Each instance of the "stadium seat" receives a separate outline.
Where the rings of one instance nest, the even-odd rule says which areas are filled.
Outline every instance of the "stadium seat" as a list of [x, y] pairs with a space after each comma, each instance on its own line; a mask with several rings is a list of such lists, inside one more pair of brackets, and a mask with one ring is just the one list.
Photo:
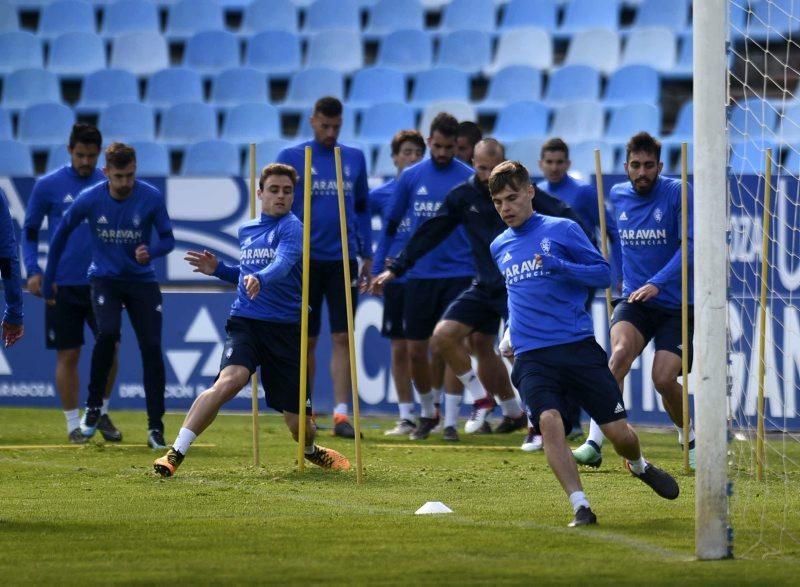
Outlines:
[[13, 130], [11, 118], [11, 113], [7, 110], [0, 108], [0, 140], [11, 140], [13, 137]]
[[92, 72], [106, 67], [106, 54], [105, 45], [100, 36], [94, 33], [78, 32], [69, 32], [58, 36], [50, 44], [48, 63], [48, 69], [63, 78], [80, 78]]
[[347, 103], [349, 108], [363, 109], [375, 104], [385, 102], [406, 102], [406, 79], [403, 73], [395, 69], [379, 67], [369, 67], [357, 71], [353, 77]]
[[264, 72], [272, 78], [287, 78], [292, 74], [302, 68], [302, 57], [300, 41], [300, 37], [294, 33], [286, 31], [267, 31], [253, 36], [247, 40], [244, 65]]
[[302, 112], [310, 108], [317, 99], [323, 96], [333, 96], [344, 100], [344, 79], [341, 72], [329, 69], [317, 68], [309, 68], [297, 72], [291, 77], [287, 92], [287, 98], [279, 107], [282, 111], [291, 112]]
[[[354, 140], [356, 132], [356, 113], [354, 109], [345, 107], [343, 111], [341, 129], [338, 137], [340, 141], [350, 141]], [[300, 115], [300, 122], [296, 139], [305, 140], [313, 137], [313, 131], [310, 123], [310, 119], [312, 114], [312, 108], [310, 107]]]
[[478, 30], [486, 32], [494, 32], [496, 28], [496, 18], [494, 0], [453, 0], [444, 7], [440, 32], [444, 33], [456, 30]]
[[646, 65], [629, 65], [619, 69], [610, 76], [603, 101], [606, 106], [618, 106], [630, 103], [643, 103], [658, 104], [660, 100], [660, 78], [656, 70]]
[[415, 77], [411, 100], [412, 105], [419, 108], [435, 101], [452, 100], [469, 102], [470, 92], [469, 76], [463, 71], [450, 68], [431, 68], [416, 75]]
[[305, 12], [305, 18], [304, 33], [314, 33], [326, 30], [336, 29], [356, 31], [360, 31], [360, 17], [358, 5], [354, 0], [315, 0]]
[[17, 9], [9, 3], [0, 3], [0, 33], [19, 30], [19, 18]]
[[11, 140], [0, 140], [0, 176], [33, 176], [34, 172], [32, 159], [29, 147], [23, 143]]
[[57, 75], [49, 71], [37, 68], [27, 68], [15, 71], [6, 76], [3, 86], [3, 97], [2, 106], [8, 110], [17, 111], [25, 108], [30, 105], [45, 102], [62, 102], [60, 86]]
[[215, 109], [211, 105], [200, 103], [183, 103], [174, 105], [165, 111], [162, 116], [159, 141], [171, 147], [178, 147], [205, 140], [212, 140], [217, 138], [217, 118]]
[[632, 27], [636, 28], [649, 27], [665, 27], [677, 34], [686, 31], [689, 24], [689, 8], [690, 2], [686, 0], [673, 0], [669, 1], [659, 0], [642, 0], [637, 8]]
[[603, 137], [605, 122], [605, 112], [600, 102], [583, 101], [568, 103], [556, 109], [550, 135], [559, 136], [568, 142], [574, 142], [599, 139]]
[[[675, 151], [676, 152], [662, 155], [662, 161], [668, 156], [672, 161], [670, 166], [669, 164], [669, 173], [673, 175], [680, 176], [682, 172], [681, 165], [680, 150], [679, 146]], [[693, 174], [693, 157], [694, 151], [693, 144], [690, 140], [687, 144], [687, 174]], [[665, 166], [668, 164], [665, 161]]]
[[112, 40], [110, 67], [115, 68], [127, 69], [136, 75], [143, 76], [150, 75], [169, 66], [168, 52], [166, 40], [158, 32], [151, 31], [122, 34]]
[[170, 161], [168, 152], [164, 145], [154, 142], [135, 141], [129, 144], [136, 150], [137, 170], [137, 175], [141, 177], [160, 177], [170, 175]]
[[364, 34], [365, 38], [370, 39], [383, 36], [394, 31], [406, 29], [423, 30], [425, 17], [422, 5], [416, 0], [406, 0], [401, 3], [396, 0], [379, 0], [369, 11], [369, 19]]
[[379, 146], [375, 165], [373, 166], [372, 175], [384, 178], [392, 177], [396, 175], [396, 168], [392, 159], [391, 146], [390, 144], [384, 143]]
[[731, 105], [728, 118], [728, 124], [729, 140], [732, 142], [740, 140], [754, 140], [773, 135], [778, 121], [778, 110], [769, 101], [758, 98], [749, 98], [736, 101]]
[[612, 109], [607, 130], [605, 136], [605, 140], [612, 144], [623, 145], [635, 134], [643, 130], [654, 136], [659, 136], [661, 128], [661, 112], [659, 107], [651, 103], [639, 103], [637, 104], [628, 104]]
[[[784, 174], [789, 174], [795, 177], [800, 176], [800, 152], [795, 144], [794, 146], [784, 146], [783, 149], [789, 151], [783, 164]], [[0, 170], [0, 175], [2, 174], [2, 170]], [[0, 152], [2, 152], [1, 148]]]
[[[780, 152], [778, 148], [778, 144], [773, 141], [759, 137], [752, 137], [739, 141], [731, 140], [729, 144], [730, 155], [729, 160], [730, 173], [737, 175], [764, 175], [766, 163], [766, 149], [773, 149], [773, 162], [780, 162]], [[773, 174], [777, 173], [777, 164], [773, 163]]]
[[138, 103], [122, 103], [109, 106], [100, 112], [98, 123], [98, 127], [102, 134], [105, 142], [120, 141], [124, 142], [137, 141], [155, 141], [155, 117], [153, 108], [149, 105]]
[[687, 79], [691, 79], [693, 72], [693, 35], [682, 35], [678, 43], [678, 52], [677, 61], [670, 71], [666, 71], [662, 72], [662, 77]]
[[553, 51], [552, 42], [549, 32], [543, 28], [526, 27], [512, 30], [502, 33], [499, 37], [497, 51], [493, 62], [484, 71], [489, 75], [509, 65], [525, 65], [539, 69], [546, 70], [551, 68], [553, 64]]
[[254, 0], [245, 6], [240, 32], [248, 36], [265, 31], [284, 31], [296, 33], [298, 29], [298, 17], [296, 7], [288, 0]]
[[527, 168], [531, 176], [539, 175], [538, 163], [541, 153], [541, 148], [544, 142], [545, 138], [531, 138], [507, 142], [505, 148], [506, 159], [510, 160], [519, 161]]
[[440, 41], [439, 52], [436, 67], [447, 67], [461, 70], [471, 75], [477, 75], [492, 62], [492, 38], [488, 32], [475, 30], [457, 30], [443, 35]]
[[208, 140], [189, 145], [185, 151], [181, 173], [184, 176], [206, 177], [223, 176], [238, 176], [241, 167], [240, 160], [240, 150], [234, 145], [226, 141], [218, 140]]
[[587, 65], [592, 67], [607, 75], [619, 66], [620, 48], [619, 36], [615, 30], [603, 29], [591, 29], [578, 32], [571, 38], [564, 65]]
[[486, 99], [476, 105], [479, 112], [491, 113], [513, 102], [539, 100], [542, 92], [542, 75], [540, 70], [522, 65], [511, 65], [500, 70], [490, 79]]
[[378, 66], [395, 68], [407, 73], [415, 73], [427, 70], [432, 66], [433, 58], [432, 40], [425, 31], [413, 30], [401, 30], [390, 33], [381, 41], [376, 62]]
[[277, 138], [281, 137], [281, 122], [279, 113], [276, 107], [265, 102], [257, 103], [244, 103], [231, 108], [225, 113], [220, 139], [242, 146], [263, 141], [267, 139]]
[[[256, 164], [257, 174], [265, 166], [276, 161], [277, 157], [281, 150], [291, 145], [293, 143], [285, 139], [271, 139], [257, 143], [256, 150]], [[249, 178], [250, 173], [249, 166], [249, 158], [246, 158], [241, 172], [242, 178]]]
[[600, 99], [600, 75], [599, 71], [591, 67], [583, 65], [573, 65], [563, 67], [552, 72], [549, 78], [544, 100], [550, 103], [561, 103], [594, 99]]
[[422, 135], [427, 137], [430, 132], [430, 125], [435, 116], [441, 112], [447, 112], [452, 115], [460, 122], [477, 120], [477, 113], [474, 107], [471, 103], [464, 101], [448, 100], [429, 103], [423, 110], [418, 128]]
[[131, 32], [159, 32], [159, 18], [157, 6], [151, 0], [117, 0], [104, 8], [101, 35], [108, 38]]
[[667, 73], [673, 71], [676, 65], [676, 40], [673, 32], [663, 27], [634, 29], [629, 35], [622, 52], [621, 65], [646, 65], [655, 69], [660, 72]]
[[211, 103], [217, 107], [228, 108], [242, 103], [255, 102], [268, 103], [268, 85], [266, 75], [255, 68], [237, 67], [222, 71], [212, 80], [211, 97]]
[[224, 29], [224, 17], [222, 7], [213, 0], [180, 0], [168, 7], [165, 35], [170, 40], [185, 40], [202, 31], [220, 31]]
[[340, 71], [345, 74], [350, 74], [363, 67], [364, 63], [364, 56], [360, 33], [356, 30], [324, 30], [310, 36], [308, 44], [306, 67], [322, 67]]
[[791, 39], [800, 33], [800, 16], [797, 0], [763, 0], [750, 2], [751, 12], [747, 34], [750, 39], [756, 41]]
[[201, 76], [193, 69], [179, 67], [162, 69], [156, 72], [148, 79], [144, 101], [158, 110], [164, 109], [179, 103], [203, 102], [203, 85]]
[[30, 106], [23, 110], [20, 115], [17, 135], [19, 141], [28, 144], [34, 151], [45, 150], [53, 145], [63, 145], [66, 137], [68, 137], [75, 121], [75, 116], [71, 108], [63, 104], [57, 103], [42, 103]]
[[210, 30], [196, 33], [188, 39], [183, 59], [183, 65], [196, 70], [203, 75], [214, 75], [226, 69], [240, 66], [240, 50], [239, 41], [233, 33], [221, 30]]
[[670, 148], [677, 146], [682, 142], [691, 142], [693, 139], [693, 101], [689, 100], [682, 105], [678, 111], [676, 121], [671, 134], [662, 139], [662, 144]]
[[390, 142], [395, 133], [402, 129], [416, 129], [415, 112], [411, 107], [401, 102], [387, 102], [374, 104], [363, 111], [358, 136], [359, 140], [371, 144], [377, 145]]
[[571, 171], [579, 174], [584, 181], [591, 181], [591, 176], [595, 174], [596, 168], [594, 150], [599, 149], [601, 153], [601, 167], [603, 174], [612, 173], [616, 173], [615, 160], [615, 150], [613, 146], [606, 142], [598, 140], [591, 140], [572, 143], [569, 145], [570, 151]]
[[7, 74], [15, 70], [25, 68], [42, 68], [44, 64], [42, 46], [40, 40], [33, 34], [27, 31], [8, 31], [0, 34], [0, 76]]
[[787, 143], [793, 143], [800, 146], [800, 101], [795, 103], [786, 105], [780, 117], [776, 127], [776, 134], [780, 141]]
[[505, 6], [499, 27], [499, 31], [523, 27], [540, 27], [548, 31], [556, 30], [557, 23], [559, 0], [539, 0], [535, 3], [528, 0], [510, 0]]
[[520, 101], [508, 105], [499, 110], [497, 118], [492, 134], [496, 138], [502, 142], [541, 137], [545, 136], [548, 132], [550, 111], [548, 107], [540, 102], [530, 101]]
[[74, 32], [95, 33], [95, 19], [94, 10], [91, 4], [83, 0], [59, 0], [44, 5], [40, 14], [38, 30], [38, 37], [48, 40], [68, 32]]
[[580, 31], [589, 29], [602, 28], [613, 30], [618, 30], [619, 0], [573, 0], [566, 4], [562, 25], [555, 31], [558, 36], [570, 36]]
[[86, 76], [82, 82], [81, 98], [74, 108], [78, 114], [95, 113], [112, 104], [131, 102], [139, 102], [138, 82], [135, 76], [126, 70], [116, 69], [101, 69]]

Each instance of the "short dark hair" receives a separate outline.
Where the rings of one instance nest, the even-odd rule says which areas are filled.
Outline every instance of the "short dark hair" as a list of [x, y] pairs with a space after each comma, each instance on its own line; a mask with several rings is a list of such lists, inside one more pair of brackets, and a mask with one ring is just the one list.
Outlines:
[[331, 96], [327, 96], [320, 98], [315, 102], [312, 114], [319, 114], [331, 118], [341, 116], [343, 112], [343, 107], [342, 103], [338, 98]]
[[107, 147], [105, 151], [106, 166], [121, 169], [136, 161], [136, 154], [134, 148], [124, 143], [118, 142], [114, 142]]
[[552, 151], [563, 151], [567, 160], [569, 159], [569, 148], [567, 144], [564, 140], [559, 137], [553, 137], [548, 140], [542, 145], [540, 153], [540, 159], [544, 159], [545, 152]]
[[459, 125], [457, 119], [452, 115], [446, 112], [439, 112], [434, 118], [431, 123], [429, 136], [433, 136], [434, 132], [438, 132], [446, 137], [457, 137]]
[[479, 126], [475, 122], [469, 121], [461, 121], [458, 126], [457, 137], [465, 137], [473, 147], [483, 138], [483, 134]]
[[626, 146], [626, 161], [629, 161], [631, 153], [638, 152], [643, 152], [654, 155], [658, 161], [660, 161], [661, 149], [662, 145], [658, 140], [644, 130], [631, 137]]
[[404, 142], [411, 142], [422, 149], [423, 156], [426, 150], [426, 145], [424, 139], [419, 131], [411, 129], [405, 129], [397, 132], [392, 139], [391, 144], [391, 151], [392, 155], [398, 155], [401, 147]]
[[475, 145], [476, 151], [479, 146], [486, 147], [490, 152], [494, 153], [498, 153], [501, 158], [505, 159], [505, 149], [503, 144], [495, 138], [488, 137], [481, 140]]
[[96, 145], [98, 149], [102, 148], [102, 137], [100, 132], [95, 126], [85, 123], [75, 123], [72, 128], [69, 139], [69, 147], [74, 148], [77, 143], [80, 143], [90, 145]]
[[489, 191], [493, 195], [503, 191], [506, 187], [510, 187], [514, 190], [519, 190], [526, 186], [530, 185], [530, 176], [526, 167], [520, 161], [511, 161], [507, 160], [499, 164], [492, 171], [488, 183]]
[[259, 188], [263, 190], [265, 182], [269, 177], [274, 175], [279, 176], [285, 176], [289, 178], [292, 183], [293, 187], [297, 185], [298, 177], [296, 170], [292, 166], [280, 163], [273, 163], [263, 167], [259, 180]]

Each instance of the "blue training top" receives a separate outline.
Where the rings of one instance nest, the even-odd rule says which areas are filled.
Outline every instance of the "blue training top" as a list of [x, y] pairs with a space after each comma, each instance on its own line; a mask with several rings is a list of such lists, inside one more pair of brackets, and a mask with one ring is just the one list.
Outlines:
[[[370, 192], [370, 205], [374, 215], [378, 215], [382, 218], [383, 232], [376, 249], [375, 258], [384, 260], [380, 266], [374, 264], [372, 268], [373, 275], [379, 275], [385, 268], [385, 259], [395, 259], [405, 246], [410, 236], [411, 219], [407, 214], [402, 220], [393, 239], [385, 238], [385, 229], [388, 223], [388, 211], [397, 182], [396, 178], [392, 178], [384, 184]], [[404, 283], [406, 279], [405, 275], [394, 279], [395, 283]]]
[[[237, 284], [237, 298], [232, 304], [231, 315], [266, 321], [290, 323], [298, 323], [300, 319], [302, 276], [302, 224], [292, 212], [279, 217], [263, 214], [258, 218], [244, 224], [238, 229], [241, 252], [239, 265], [231, 266], [220, 261], [213, 275], [223, 280]], [[248, 297], [243, 278], [248, 275], [257, 275], [261, 288], [256, 298], [252, 300]]]
[[[610, 267], [575, 221], [535, 214], [519, 227], [507, 229], [491, 243], [491, 253], [505, 279], [508, 298], [510, 336], [515, 355], [531, 350], [573, 342], [593, 336], [592, 318], [585, 308], [588, 289], [609, 287], [610, 279]], [[536, 254], [542, 257], [541, 266], [535, 263]]]
[[[622, 248], [623, 296], [627, 296], [647, 283], [651, 283], [660, 289], [658, 295], [644, 304], [667, 309], [679, 309], [681, 305], [681, 182], [677, 179], [658, 177], [649, 193], [640, 196], [629, 182], [618, 183], [611, 188], [610, 197], [614, 207]], [[688, 218], [689, 304], [693, 304], [693, 191], [689, 184], [688, 197]]]
[[3, 283], [6, 306], [1, 320], [10, 324], [21, 325], [23, 321], [23, 307], [21, 279], [18, 250], [16, 242], [14, 225], [10, 214], [8, 201], [4, 192], [0, 188], [0, 274]]
[[[23, 253], [27, 276], [43, 273], [38, 261], [39, 232], [44, 218], [47, 217], [51, 244], [63, 216], [83, 190], [105, 180], [104, 174], [98, 168], [88, 177], [81, 177], [69, 163], [37, 180], [33, 188], [27, 207], [23, 230]], [[55, 283], [59, 285], [88, 285], [87, 273], [91, 260], [90, 230], [88, 224], [81, 224], [70, 235], [55, 274]]]

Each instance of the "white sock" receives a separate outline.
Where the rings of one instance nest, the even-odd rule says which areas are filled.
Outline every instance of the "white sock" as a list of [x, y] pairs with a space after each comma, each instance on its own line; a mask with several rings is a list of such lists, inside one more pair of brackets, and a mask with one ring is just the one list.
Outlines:
[[413, 414], [414, 407], [414, 403], [398, 403], [399, 412], [400, 420], [406, 420], [413, 421], [414, 417], [414, 412]]
[[313, 442], [310, 446], [308, 445], [304, 447], [304, 454], [307, 455], [312, 455], [316, 448], [314, 443]]
[[533, 428], [533, 424], [530, 419], [530, 417], [527, 418], [529, 428]]
[[427, 418], [434, 418], [436, 415], [435, 400], [439, 395], [435, 392], [432, 391], [427, 393], [419, 393], [421, 412], [421, 416]]
[[341, 415], [348, 416], [348, 405], [345, 403], [337, 403], [334, 408], [334, 414], [337, 415]]
[[642, 455], [638, 460], [630, 460], [629, 462], [631, 471], [635, 474], [640, 475], [644, 472], [647, 465], [647, 462]]
[[103, 399], [103, 403], [101, 407], [101, 415], [107, 415], [110, 402], [109, 398]]
[[460, 395], [445, 394], [445, 412], [444, 427], [453, 426], [457, 426], [459, 412], [459, 408], [462, 401], [462, 396]]
[[186, 455], [192, 443], [198, 436], [188, 428], [182, 427], [179, 431], [178, 435], [173, 445], [174, 449], [184, 455]]
[[[695, 433], [693, 427], [693, 423], [690, 419], [689, 428], [689, 441], [691, 444], [695, 439]], [[680, 445], [683, 446], [684, 442], [683, 429], [681, 426], [680, 428], [676, 426], [678, 433], [678, 440]]]
[[514, 397], [506, 400], [499, 401], [501, 409], [503, 415], [513, 418], [518, 418], [522, 414], [522, 410], [519, 401]]
[[473, 369], [469, 369], [468, 371], [460, 375], [456, 376], [462, 383], [472, 398], [473, 402], [487, 397], [486, 391], [485, 391]]
[[590, 420], [589, 433], [587, 441], [592, 440], [598, 447], [602, 447], [604, 436], [600, 427], [594, 420]]
[[64, 410], [64, 414], [66, 419], [67, 430], [68, 434], [80, 426], [80, 413], [78, 408], [73, 410]]
[[589, 508], [590, 505], [583, 491], [576, 491], [569, 495], [569, 499], [573, 509], [574, 513], [576, 513], [580, 507], [585, 507]]

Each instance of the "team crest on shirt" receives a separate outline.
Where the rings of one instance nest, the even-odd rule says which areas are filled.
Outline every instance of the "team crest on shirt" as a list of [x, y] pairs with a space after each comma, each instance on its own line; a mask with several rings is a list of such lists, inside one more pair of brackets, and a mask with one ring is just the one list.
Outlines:
[[268, 245], [272, 245], [275, 235], [275, 231], [273, 230], [268, 234], [267, 239]]
[[656, 222], [660, 223], [663, 217], [663, 213], [661, 209], [660, 208], [656, 208], [653, 213], [653, 217], [656, 221]]
[[347, 165], [345, 165], [343, 169], [343, 172], [346, 177], [350, 177], [351, 173], [351, 170], [349, 164]]
[[551, 240], [546, 237], [540, 242], [540, 246], [543, 253], [548, 254], [550, 253], [551, 247]]
[[133, 218], [132, 220], [134, 227], [138, 228], [141, 222], [141, 219], [139, 215], [137, 213]]

